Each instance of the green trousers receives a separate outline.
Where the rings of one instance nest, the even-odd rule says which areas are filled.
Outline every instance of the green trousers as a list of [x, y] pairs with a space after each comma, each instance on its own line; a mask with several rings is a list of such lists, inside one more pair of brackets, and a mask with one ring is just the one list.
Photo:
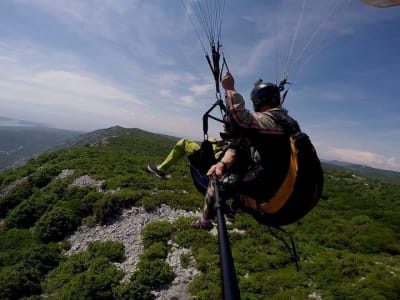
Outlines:
[[159, 166], [159, 170], [163, 172], [167, 172], [166, 171], [169, 167], [173, 165], [182, 158], [186, 156], [186, 157], [192, 154], [196, 151], [200, 149], [200, 145], [197, 143], [189, 139], [180, 139], [176, 144], [168, 155], [165, 159]]

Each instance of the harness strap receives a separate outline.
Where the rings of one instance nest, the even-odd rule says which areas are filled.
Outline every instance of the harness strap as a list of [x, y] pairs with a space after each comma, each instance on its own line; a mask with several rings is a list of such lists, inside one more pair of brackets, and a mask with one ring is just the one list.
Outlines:
[[248, 196], [241, 194], [240, 193], [239, 198], [243, 203], [247, 207], [249, 207], [262, 213], [270, 214], [275, 213], [281, 209], [288, 200], [292, 193], [296, 182], [298, 167], [297, 149], [296, 148], [294, 139], [290, 136], [290, 142], [291, 150], [290, 161], [288, 171], [286, 176], [280, 187], [277, 191], [274, 196], [267, 200], [258, 201]]

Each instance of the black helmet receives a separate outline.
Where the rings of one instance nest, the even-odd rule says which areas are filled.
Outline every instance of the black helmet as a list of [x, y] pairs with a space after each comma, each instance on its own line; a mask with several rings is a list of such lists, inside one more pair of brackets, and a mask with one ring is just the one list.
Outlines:
[[280, 90], [278, 86], [275, 84], [267, 82], [263, 82], [260, 78], [255, 84], [255, 86], [253, 89], [251, 93], [251, 99], [253, 103], [254, 108], [257, 112], [261, 105], [265, 104], [270, 105], [275, 107], [279, 105], [281, 102]]

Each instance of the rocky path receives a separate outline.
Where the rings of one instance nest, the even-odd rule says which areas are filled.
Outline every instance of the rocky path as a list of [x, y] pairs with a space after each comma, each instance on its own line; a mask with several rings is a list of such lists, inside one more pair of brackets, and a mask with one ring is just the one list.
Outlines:
[[[125, 211], [119, 219], [111, 225], [98, 226], [90, 228], [85, 226], [81, 227], [77, 232], [69, 238], [71, 245], [71, 249], [65, 254], [70, 255], [85, 250], [90, 242], [97, 240], [113, 240], [122, 242], [125, 246], [125, 250], [127, 259], [118, 265], [126, 274], [124, 280], [128, 280], [135, 270], [138, 259], [143, 250], [141, 235], [141, 231], [146, 224], [157, 221], [174, 221], [179, 217], [186, 217], [197, 216], [199, 214], [182, 210], [175, 210], [166, 205], [164, 205], [152, 212], [146, 212], [142, 207], [134, 207]], [[186, 268], [182, 267], [180, 258], [182, 254], [190, 254], [190, 249], [181, 248], [176, 244], [172, 244], [172, 250], [167, 259], [167, 261], [171, 266], [177, 276], [168, 289], [159, 291], [153, 291], [158, 299], [191, 299], [186, 291], [187, 285], [199, 271], [191, 266]]]

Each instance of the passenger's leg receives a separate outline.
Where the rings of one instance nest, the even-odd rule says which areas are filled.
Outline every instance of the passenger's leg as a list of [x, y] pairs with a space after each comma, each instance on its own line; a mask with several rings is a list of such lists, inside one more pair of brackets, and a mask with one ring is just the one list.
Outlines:
[[179, 140], [171, 151], [165, 159], [158, 167], [159, 171], [166, 172], [167, 169], [178, 162], [182, 157], [191, 155], [192, 154], [196, 151], [200, 149], [200, 145], [199, 145], [195, 142], [189, 139], [182, 139], [180, 140]]

